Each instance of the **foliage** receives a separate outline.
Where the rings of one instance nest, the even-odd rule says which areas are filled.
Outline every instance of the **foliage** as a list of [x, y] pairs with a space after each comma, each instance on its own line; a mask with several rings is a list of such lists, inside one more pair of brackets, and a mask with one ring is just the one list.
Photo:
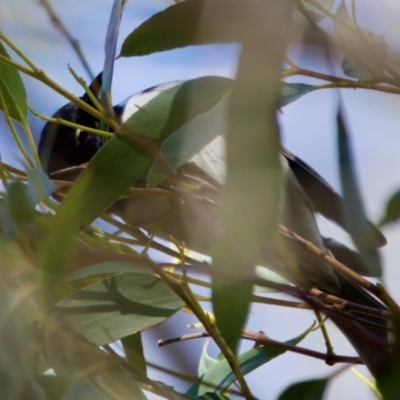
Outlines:
[[[114, 1], [108, 28], [102, 86], [96, 93], [90, 93], [93, 105], [78, 98], [53, 81], [0, 31], [0, 107], [27, 166], [24, 172], [2, 162], [0, 171], [3, 188], [0, 201], [0, 310], [0, 387], [6, 399], [145, 399], [149, 391], [167, 399], [231, 399], [237, 394], [233, 385], [236, 381], [241, 397], [254, 398], [244, 376], [289, 350], [333, 364], [365, 362], [376, 379], [383, 399], [394, 399], [398, 391], [400, 309], [382, 286], [370, 283], [356, 273], [360, 268], [338, 262], [318, 241], [291, 230], [279, 217], [284, 204], [285, 172], [281, 165], [281, 146], [276, 110], [317, 89], [350, 87], [400, 94], [400, 76], [388, 60], [388, 46], [383, 38], [361, 27], [343, 1], [335, 10], [333, 1], [301, 0], [293, 1], [187, 0], [178, 2], [146, 20], [125, 38], [119, 56], [135, 57], [192, 45], [239, 42], [241, 46], [235, 80], [221, 77], [203, 77], [169, 86], [122, 122], [112, 111], [111, 86], [118, 30], [126, 1]], [[105, 143], [88, 164], [48, 177], [43, 170], [28, 122], [28, 100], [20, 73], [34, 77], [101, 121], [100, 128], [89, 132], [103, 134]], [[181, 337], [175, 341], [211, 336], [222, 354], [214, 360], [204, 351], [199, 362], [199, 377], [192, 377], [191, 386], [185, 394], [148, 377], [141, 333], [164, 321], [183, 309], [195, 315], [205, 332]], [[361, 358], [333, 354], [323, 321], [318, 326], [328, 342], [326, 355], [297, 346], [315, 327], [302, 332], [290, 332], [291, 339], [280, 342], [245, 329], [250, 303], [276, 304], [276, 300], [255, 295], [256, 286], [293, 295], [298, 303], [281, 300], [281, 306], [313, 308], [319, 318], [322, 312], [345, 332]], [[382, 269], [377, 246], [378, 236], [366, 216], [356, 174], [344, 107], [339, 98], [337, 125], [338, 160], [344, 199], [344, 223], [359, 252], [358, 257], [369, 277], [379, 275]], [[296, 265], [295, 253], [312, 265], [312, 260], [323, 260], [330, 270], [339, 269], [344, 281], [355, 282], [374, 299], [367, 306], [346, 301], [337, 296], [336, 288], [309, 287], [283, 269]], [[325, 43], [325, 56], [330, 63], [334, 48], [342, 52], [343, 76], [328, 75], [298, 67], [287, 55], [292, 29], [305, 31], [314, 30]], [[348, 317], [392, 318], [394, 346], [375, 346], [383, 362], [376, 364], [355, 343], [355, 337], [369, 340], [369, 333], [359, 324], [360, 330], [347, 332]], [[227, 131], [226, 164], [220, 179], [206, 180], [198, 171], [186, 173], [184, 169], [199, 152]], [[334, 376], [292, 384], [279, 398], [320, 399]], [[267, 266], [277, 273], [255, 273], [255, 266], [263, 262], [261, 249], [274, 244], [283, 268]], [[400, 219], [399, 191], [389, 201], [381, 225]], [[281, 77], [308, 76], [325, 81], [323, 85], [281, 82]], [[121, 209], [127, 199], [147, 206], [124, 213]], [[197, 261], [188, 250], [200, 251], [212, 257], [212, 263]], [[254, 348], [240, 353], [239, 343], [243, 339], [254, 341]], [[323, 31], [319, 24], [325, 20], [333, 20], [334, 32]], [[202, 301], [211, 301], [215, 316], [203, 310]], [[211, 296], [204, 298], [197, 293], [198, 286], [210, 289]], [[17, 131], [15, 121], [27, 137], [27, 149]], [[106, 220], [112, 228], [101, 230], [95, 222]], [[298, 226], [308, 223], [298, 207]], [[163, 262], [154, 257], [151, 248], [165, 254]], [[206, 242], [197, 243], [195, 232], [203, 233]], [[112, 342], [122, 341], [122, 352], [116, 352]], [[83, 132], [85, 127], [72, 124], [72, 128]], [[165, 245], [158, 238], [169, 240], [174, 246]], [[86, 91], [88, 85], [74, 75]], [[49, 122], [65, 122], [41, 116]], [[185, 211], [190, 218], [180, 218]], [[164, 263], [173, 256], [175, 262]]]

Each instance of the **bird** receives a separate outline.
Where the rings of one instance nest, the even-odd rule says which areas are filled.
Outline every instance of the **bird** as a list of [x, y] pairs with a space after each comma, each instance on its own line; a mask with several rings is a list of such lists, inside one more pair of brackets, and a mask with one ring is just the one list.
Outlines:
[[[179, 242], [184, 242], [187, 248], [205, 254], [210, 254], [214, 240], [223, 230], [219, 223], [219, 201], [225, 178], [224, 159], [224, 136], [218, 136], [179, 169], [180, 179], [204, 183], [201, 193], [180, 190], [165, 183], [159, 186], [162, 195], [150, 196], [146, 188], [145, 177], [136, 185], [143, 190], [140, 195], [118, 201], [107, 211], [120, 217], [131, 225], [142, 228], [152, 234], [168, 240], [172, 237]], [[283, 197], [281, 208], [281, 223], [325, 252], [329, 252], [354, 270], [366, 275], [368, 271], [358, 253], [335, 240], [321, 236], [314, 214], [319, 213], [346, 230], [346, 222], [343, 214], [344, 200], [327, 182], [324, 178], [303, 160], [282, 146], [281, 163], [285, 173]], [[273, 245], [266, 244], [259, 252], [264, 255], [267, 266], [303, 290], [316, 288], [350, 301], [381, 310], [387, 309], [382, 303], [363, 289], [320, 259], [307, 253], [293, 239], [283, 238], [285, 250], [281, 251]], [[38, 151], [44, 170], [53, 178], [74, 179], [103, 145], [103, 140], [93, 133], [48, 121], [42, 132]], [[349, 318], [334, 314], [329, 315], [351, 342], [372, 372], [380, 369], [381, 357], [372, 356], [359, 336], [368, 336], [369, 342], [377, 346], [384, 355], [387, 344], [386, 324], [381, 318], [353, 313], [360, 321], [353, 321]], [[181, 83], [181, 81], [174, 81], [149, 88], [128, 98], [114, 108], [115, 117], [123, 123], [134, 113], [161, 93]], [[70, 102], [59, 109], [53, 116], [91, 128], [99, 129], [100, 121]], [[376, 226], [368, 222], [377, 248], [386, 244], [386, 239]], [[101, 73], [89, 87], [97, 95], [101, 80]], [[80, 98], [90, 105], [94, 104], [86, 93]]]

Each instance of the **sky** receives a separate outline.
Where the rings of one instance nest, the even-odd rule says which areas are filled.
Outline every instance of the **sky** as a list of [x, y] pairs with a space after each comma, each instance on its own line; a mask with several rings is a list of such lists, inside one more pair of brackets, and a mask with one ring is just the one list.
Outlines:
[[[400, 147], [400, 101], [398, 96], [362, 90], [341, 90], [346, 117], [351, 135], [359, 181], [368, 214], [372, 220], [377, 220], [389, 195], [400, 187], [399, 151]], [[131, 94], [160, 83], [177, 80], [184, 80], [206, 75], [233, 76], [238, 49], [237, 45], [192, 47], [143, 57], [118, 60], [115, 65], [113, 88], [113, 99], [116, 104]], [[74, 52], [63, 37], [51, 24], [47, 15], [37, 0], [2, 0], [0, 7], [0, 27], [25, 53], [33, 62], [53, 79], [77, 95], [82, 95], [82, 90], [69, 73], [67, 66], [71, 65], [78, 74], [89, 80]], [[321, 90], [307, 95], [285, 108], [279, 118], [283, 142], [290, 150], [302, 158], [339, 190], [334, 120], [337, 108], [337, 91]], [[79, 41], [95, 74], [101, 70], [104, 58], [103, 44], [112, 2], [108, 0], [87, 0], [83, 1], [59, 0], [51, 3], [70, 31]], [[248, 376], [249, 385], [256, 388], [255, 393], [262, 400], [274, 399], [285, 386], [297, 380], [325, 376], [335, 370], [315, 360], [287, 353]], [[395, 0], [357, 0], [359, 23], [379, 35], [383, 34], [395, 58], [400, 49], [398, 20], [400, 16], [400, 7]], [[311, 313], [256, 306], [251, 311], [249, 325], [256, 330], [263, 330], [271, 337], [285, 340], [295, 336], [311, 325], [314, 318]], [[172, 354], [175, 358], [172, 368], [180, 369], [178, 354], [194, 354], [190, 369], [194, 369], [202, 345], [201, 341], [174, 345], [168, 348], [158, 349], [154, 342], [174, 336], [178, 332], [187, 332], [186, 324], [194, 321], [190, 316], [179, 314], [161, 326], [159, 330], [145, 335], [146, 349], [153, 361]], [[400, 257], [399, 226], [393, 225], [384, 230], [389, 243], [382, 251], [385, 270], [384, 280], [395, 299], [400, 302], [400, 270], [396, 265]], [[119, 44], [137, 26], [153, 14], [172, 4], [172, 0], [137, 0], [128, 2], [122, 21]], [[66, 101], [56, 93], [31, 79], [24, 78], [31, 106], [41, 113], [51, 115]], [[333, 400], [338, 398], [369, 399], [375, 398], [361, 382], [347, 372], [339, 376], [330, 387], [326, 400]], [[313, 51], [293, 52], [293, 56], [303, 67], [328, 72], [321, 55]], [[0, 125], [0, 153], [6, 162], [15, 162], [15, 148], [1, 120]], [[350, 243], [346, 233], [319, 217], [321, 229], [325, 235]], [[335, 348], [342, 355], [353, 351], [338, 332], [334, 336]], [[323, 350], [323, 343], [319, 333], [313, 333], [301, 344]], [[38, 141], [43, 122], [32, 117], [32, 127]], [[317, 83], [297, 76], [291, 80], [296, 82]], [[210, 345], [210, 352], [215, 355], [216, 348]], [[365, 373], [364, 368], [356, 368]], [[177, 382], [171, 379], [170, 384]]]

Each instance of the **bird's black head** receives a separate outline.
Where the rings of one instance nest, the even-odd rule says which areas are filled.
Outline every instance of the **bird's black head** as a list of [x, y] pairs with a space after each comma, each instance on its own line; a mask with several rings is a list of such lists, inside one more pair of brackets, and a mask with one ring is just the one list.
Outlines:
[[[88, 162], [96, 153], [102, 145], [102, 140], [100, 136], [81, 130], [51, 122], [47, 122], [41, 134], [41, 138], [39, 144], [39, 154], [44, 170], [49, 174], [59, 170], [79, 165]], [[99, 129], [99, 120], [81, 109], [73, 103], [68, 103], [61, 108], [54, 114], [53, 118], [60, 118], [77, 124], [96, 129]], [[98, 93], [95, 89], [99, 87], [100, 76], [92, 83], [91, 88], [93, 92]], [[87, 103], [93, 105], [89, 97], [86, 94], [80, 98]]]

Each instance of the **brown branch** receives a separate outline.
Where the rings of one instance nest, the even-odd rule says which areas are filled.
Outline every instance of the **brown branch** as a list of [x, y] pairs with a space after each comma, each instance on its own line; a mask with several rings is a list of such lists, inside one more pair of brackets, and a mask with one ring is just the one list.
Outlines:
[[[358, 357], [344, 356], [333, 354], [327, 354], [301, 347], [291, 345], [271, 339], [263, 333], [257, 333], [246, 330], [241, 337], [244, 339], [254, 341], [257, 345], [261, 345], [277, 347], [288, 351], [318, 359], [323, 360], [331, 365], [338, 363], [363, 364], [362, 360]], [[201, 333], [183, 335], [180, 337], [158, 342], [158, 346], [161, 347], [171, 344], [196, 339], [210, 337], [209, 333], [205, 332], [199, 332]]]
[[392, 313], [387, 310], [382, 310], [366, 306], [346, 300], [341, 298], [324, 292], [316, 288], [310, 289], [310, 294], [313, 296], [329, 302], [335, 305], [336, 308], [342, 311], [356, 311], [370, 315], [372, 315], [383, 318], [388, 319], [392, 317]]
[[338, 271], [350, 279], [355, 282], [368, 291], [377, 296], [379, 296], [379, 292], [377, 286], [364, 278], [349, 268], [309, 241], [306, 240], [297, 234], [287, 229], [287, 228], [280, 224], [279, 227], [279, 231], [284, 235], [294, 240], [299, 244], [307, 251], [312, 254], [321, 259]]

